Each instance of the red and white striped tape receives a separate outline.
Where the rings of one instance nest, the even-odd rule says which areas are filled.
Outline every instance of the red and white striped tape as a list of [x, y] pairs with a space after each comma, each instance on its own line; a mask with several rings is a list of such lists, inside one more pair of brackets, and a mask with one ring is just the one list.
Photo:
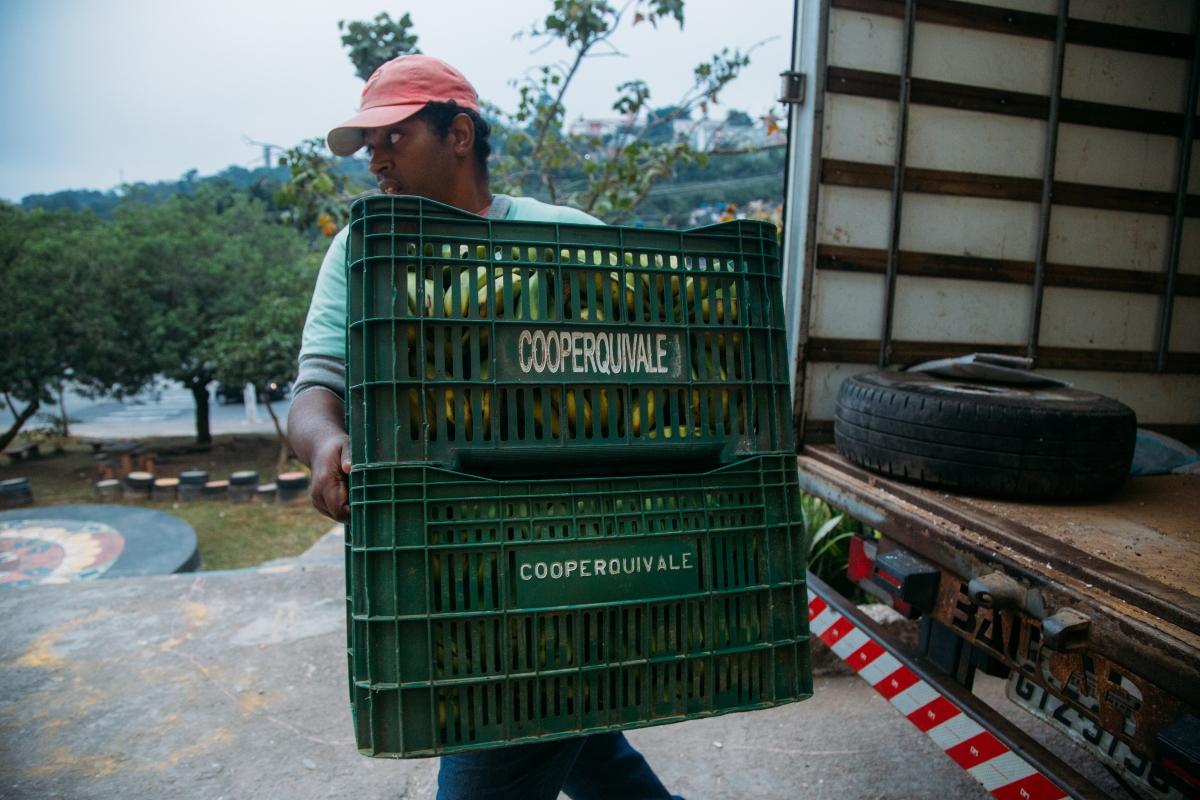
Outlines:
[[998, 800], [1056, 800], [1067, 797], [1067, 793], [964, 713], [961, 708], [920, 678], [850, 620], [829, 605], [810, 588], [809, 617], [810, 630], [920, 730], [930, 737], [956, 763], [970, 774]]

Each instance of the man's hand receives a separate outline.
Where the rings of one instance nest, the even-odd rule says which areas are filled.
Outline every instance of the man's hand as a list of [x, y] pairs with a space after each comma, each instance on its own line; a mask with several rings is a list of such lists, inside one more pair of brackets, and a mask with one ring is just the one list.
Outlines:
[[348, 475], [351, 468], [349, 440], [343, 426], [344, 407], [342, 400], [331, 392], [319, 388], [304, 392], [293, 400], [288, 417], [288, 438], [293, 449], [301, 460], [312, 469], [311, 500], [316, 510], [336, 521], [345, 522], [349, 521], [348, 488]]
[[311, 499], [315, 508], [323, 514], [337, 521], [349, 522], [348, 487], [347, 477], [351, 468], [349, 438], [345, 433], [339, 433], [328, 437], [316, 447], [311, 465], [312, 474]]

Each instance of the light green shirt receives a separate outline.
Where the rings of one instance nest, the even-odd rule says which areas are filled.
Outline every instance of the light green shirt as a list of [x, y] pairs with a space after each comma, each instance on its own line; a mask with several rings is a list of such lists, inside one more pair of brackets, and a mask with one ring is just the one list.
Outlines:
[[[320, 269], [303, 332], [300, 355], [302, 374], [305, 359], [312, 356], [324, 356], [343, 360], [345, 356], [347, 305], [346, 267], [348, 228], [343, 228], [332, 240]], [[550, 205], [532, 198], [495, 195], [488, 217], [511, 220], [601, 225], [605, 223], [588, 214], [570, 207]]]

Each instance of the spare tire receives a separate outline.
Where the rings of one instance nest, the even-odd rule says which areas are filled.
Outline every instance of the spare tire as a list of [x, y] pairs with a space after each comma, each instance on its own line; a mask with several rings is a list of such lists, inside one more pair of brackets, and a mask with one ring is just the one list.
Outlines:
[[848, 378], [840, 387], [835, 417], [835, 439], [839, 452], [851, 462], [888, 476], [960, 492], [1023, 499], [1075, 500], [1101, 497], [1117, 492], [1130, 472], [1137, 425], [1135, 413], [1122, 403], [1098, 394], [1061, 386], [1039, 387], [1006, 385], [944, 378], [920, 372], [881, 371]]

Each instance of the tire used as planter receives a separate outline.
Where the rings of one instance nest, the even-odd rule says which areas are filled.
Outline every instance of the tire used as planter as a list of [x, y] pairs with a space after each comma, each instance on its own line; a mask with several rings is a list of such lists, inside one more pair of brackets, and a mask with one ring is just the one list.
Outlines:
[[271, 483], [261, 484], [256, 487], [254, 500], [257, 502], [264, 503], [271, 503], [275, 502], [277, 493], [277, 485], [272, 481]]
[[306, 500], [308, 496], [309, 477], [307, 473], [300, 471], [282, 473], [276, 476], [277, 494], [278, 500], [283, 503], [293, 503]]
[[153, 474], [145, 471], [133, 471], [125, 475], [123, 496], [128, 499], [150, 499], [154, 478]]
[[1077, 500], [1103, 497], [1118, 491], [1129, 473], [1136, 436], [1136, 415], [1119, 401], [1094, 393], [1061, 386], [1026, 386], [958, 380], [917, 372], [881, 371], [847, 378], [840, 387], [835, 416], [835, 440], [840, 454], [851, 462], [892, 477], [959, 492], [1028, 500]]
[[114, 478], [108, 478], [97, 481], [94, 486], [95, 496], [101, 500], [116, 500], [120, 497], [121, 489], [121, 485], [120, 481]]
[[224, 500], [228, 498], [229, 480], [213, 480], [205, 483], [202, 489], [202, 497], [207, 500]]
[[154, 480], [151, 490], [151, 498], [155, 500], [166, 501], [176, 499], [180, 482], [178, 478], [165, 477]]
[[0, 508], [16, 508], [33, 504], [33, 495], [29, 478], [21, 477], [0, 481]]
[[179, 474], [178, 498], [183, 501], [193, 500], [201, 496], [210, 474], [204, 470], [186, 470]]
[[256, 470], [240, 470], [231, 473], [229, 480], [231, 486], [256, 486], [258, 481], [258, 474]]
[[253, 499], [258, 485], [258, 473], [254, 470], [240, 470], [231, 473], [229, 480], [229, 498], [231, 502], [248, 502]]

